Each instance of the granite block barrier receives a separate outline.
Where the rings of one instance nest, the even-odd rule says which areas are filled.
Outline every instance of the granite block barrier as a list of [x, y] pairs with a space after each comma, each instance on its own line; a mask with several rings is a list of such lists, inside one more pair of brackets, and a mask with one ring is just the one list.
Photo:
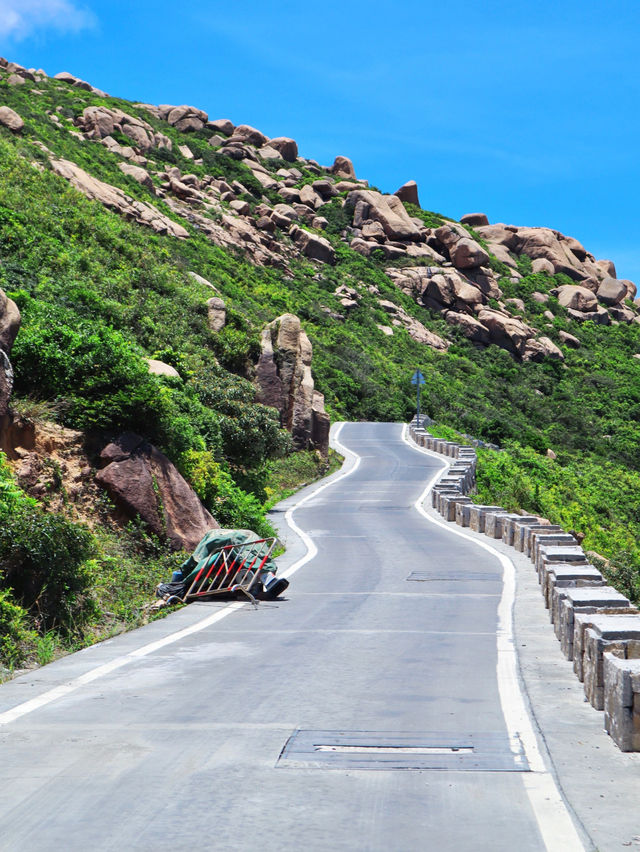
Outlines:
[[602, 576], [596, 567], [588, 563], [545, 563], [540, 576], [543, 597], [546, 609], [551, 609], [552, 604], [553, 592], [556, 587], [566, 588], [579, 587], [599, 587], [605, 584]]
[[491, 538], [498, 539], [502, 539], [503, 537], [505, 526], [509, 521], [518, 517], [518, 515], [502, 512], [495, 512], [487, 515], [485, 523], [485, 535]]
[[522, 542], [521, 551], [530, 557], [534, 533], [549, 534], [556, 532], [559, 533], [564, 533], [564, 530], [560, 526], [548, 523], [542, 523], [538, 525], [528, 525], [521, 529], [521, 536]]
[[640, 660], [640, 615], [605, 615], [599, 623], [586, 629], [584, 639], [583, 662], [584, 692], [591, 705], [597, 710], [604, 710], [604, 666], [603, 653], [610, 652], [623, 660]]
[[435, 438], [414, 423], [409, 426], [414, 443], [451, 460], [432, 490], [432, 505], [446, 520], [496, 539], [529, 556], [537, 572], [545, 605], [549, 609], [554, 631], [566, 659], [572, 660], [575, 673], [584, 684], [585, 697], [597, 709], [605, 711], [605, 728], [622, 751], [640, 751], [640, 614], [625, 596], [605, 583], [601, 573], [590, 563], [575, 537], [558, 526], [534, 515], [510, 513], [501, 506], [474, 504], [470, 496], [475, 488], [477, 457], [474, 448]]
[[604, 727], [622, 752], [640, 752], [640, 659], [627, 659], [619, 657], [614, 653], [606, 651], [603, 656], [604, 694]]
[[602, 581], [600, 584], [596, 583], [568, 585], [554, 584], [551, 590], [550, 619], [562, 648], [563, 641], [561, 636], [570, 630], [572, 643], [573, 631], [573, 621], [574, 611], [579, 611], [586, 608], [592, 608], [595, 612], [599, 609], [624, 608], [631, 611], [631, 603], [624, 595]]
[[549, 563], [572, 562], [587, 564], [588, 560], [580, 546], [576, 544], [575, 546], [551, 545], [544, 545], [540, 547], [535, 561], [535, 565], [540, 583], [543, 575], [543, 567]]
[[579, 545], [573, 535], [562, 532], [556, 532], [548, 533], [539, 532], [530, 534], [530, 559], [536, 565], [541, 552], [542, 547], [556, 546], [569, 547], [578, 547]]
[[[571, 595], [577, 589], [583, 590], [596, 589], [600, 591], [606, 584], [602, 575], [594, 565], [578, 565], [565, 562], [550, 562], [545, 567], [545, 572], [542, 579], [543, 595], [549, 614], [549, 619], [552, 624], [556, 624], [561, 603], [567, 595]], [[622, 594], [621, 599], [627, 600]]]
[[520, 528], [523, 526], [538, 524], [540, 519], [536, 516], [527, 516], [517, 515], [503, 523], [503, 533], [502, 538], [504, 543], [510, 546], [515, 546], [516, 537], [519, 537]]

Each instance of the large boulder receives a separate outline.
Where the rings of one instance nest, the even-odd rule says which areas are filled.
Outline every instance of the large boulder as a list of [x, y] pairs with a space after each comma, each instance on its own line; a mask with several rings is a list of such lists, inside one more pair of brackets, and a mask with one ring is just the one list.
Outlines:
[[468, 225], [474, 228], [478, 227], [487, 226], [489, 225], [489, 221], [487, 215], [483, 213], [470, 213], [462, 216], [459, 223]]
[[166, 117], [166, 121], [177, 129], [183, 132], [191, 132], [203, 130], [208, 121], [208, 117], [207, 113], [194, 107], [185, 105], [181, 105], [172, 108], [168, 113]]
[[428, 305], [432, 300], [445, 306], [470, 307], [482, 304], [486, 301], [481, 290], [453, 271], [443, 269], [426, 279], [426, 285], [420, 294], [421, 300]]
[[24, 122], [17, 112], [6, 106], [0, 106], [0, 124], [15, 133], [19, 133], [24, 127]]
[[489, 263], [489, 256], [479, 244], [470, 238], [463, 238], [458, 241], [450, 251], [450, 260], [457, 269], [469, 269], [484, 266]]
[[356, 190], [349, 193], [346, 200], [347, 207], [354, 209], [354, 226], [358, 227], [368, 219], [380, 222], [388, 238], [392, 240], [407, 241], [419, 241], [423, 239], [424, 231], [411, 219], [399, 198], [395, 196], [386, 196], [372, 190]]
[[490, 334], [488, 328], [484, 325], [476, 318], [467, 314], [448, 310], [445, 314], [445, 318], [448, 323], [458, 327], [466, 337], [475, 343], [486, 345], [490, 344]]
[[232, 135], [234, 131], [234, 124], [228, 119], [216, 119], [218, 120], [209, 121], [207, 125], [208, 128], [223, 136], [228, 137]]
[[284, 314], [266, 326], [262, 333], [261, 344], [261, 353], [256, 369], [257, 400], [276, 409], [280, 412], [281, 425], [291, 432], [295, 445], [300, 449], [314, 448], [326, 456], [328, 452], [329, 417], [324, 410], [324, 397], [314, 389], [314, 382], [311, 371], [312, 346], [297, 316], [290, 314]]
[[627, 297], [627, 289], [626, 282], [615, 278], [607, 277], [602, 282], [598, 288], [597, 293], [597, 299], [607, 305], [616, 305], [624, 301]]
[[563, 307], [577, 311], [587, 312], [596, 310], [598, 302], [596, 296], [588, 289], [584, 287], [576, 285], [562, 285], [554, 291], [557, 296], [559, 302]]
[[436, 229], [433, 236], [438, 246], [443, 247], [447, 252], [451, 252], [457, 243], [462, 239], [468, 239], [469, 235], [465, 228], [458, 224], [453, 222], [449, 222]]
[[597, 305], [595, 309], [586, 311], [578, 310], [571, 308], [567, 308], [567, 313], [570, 318], [580, 322], [590, 321], [602, 325], [611, 325], [611, 316], [607, 309], [601, 305]]
[[318, 209], [324, 203], [323, 199], [317, 191], [310, 185], [304, 185], [299, 191], [300, 204], [301, 203], [313, 209]]
[[614, 262], [610, 260], [606, 259], [602, 259], [595, 261], [595, 266], [599, 268], [602, 273], [600, 277], [606, 277], [617, 278], [616, 269]]
[[16, 304], [0, 289], [0, 348], [10, 355], [13, 344], [20, 328], [21, 318], [19, 310]]
[[335, 250], [329, 241], [325, 238], [309, 232], [296, 226], [292, 230], [292, 235], [296, 243], [306, 257], [327, 264], [334, 264], [336, 259]]
[[612, 318], [620, 322], [628, 323], [640, 320], [636, 312], [621, 304], [609, 306], [609, 312]]
[[267, 144], [268, 140], [268, 137], [260, 131], [249, 125], [239, 125], [235, 128], [230, 140], [233, 142], [242, 142], [260, 148]]
[[286, 137], [278, 137], [270, 140], [268, 144], [278, 152], [281, 158], [289, 162], [296, 162], [298, 155], [298, 149], [297, 142], [293, 139]]
[[476, 226], [475, 230], [481, 237], [489, 242], [493, 242], [502, 244], [508, 249], [516, 253], [519, 253], [520, 240], [519, 240], [517, 227], [503, 224], [498, 224], [483, 226]]
[[564, 361], [564, 355], [560, 349], [553, 343], [550, 338], [544, 336], [537, 339], [530, 339], [526, 341], [524, 348], [521, 354], [524, 361], [532, 361], [539, 362], [549, 358], [550, 359]]
[[401, 186], [394, 194], [396, 196], [403, 202], [410, 203], [417, 207], [420, 207], [418, 192], [418, 187], [416, 181], [410, 180]]
[[501, 244], [489, 242], [488, 245], [489, 251], [495, 256], [497, 260], [508, 266], [514, 270], [518, 268], [517, 262], [513, 257], [507, 248], [507, 247]]
[[221, 297], [212, 297], [207, 300], [207, 314], [208, 326], [211, 331], [215, 333], [220, 332], [224, 327], [226, 323], [226, 308], [225, 303]]
[[477, 315], [477, 319], [490, 331], [491, 341], [499, 346], [519, 355], [523, 354], [527, 341], [534, 337], [534, 330], [522, 321], [489, 308], [482, 308]]
[[329, 170], [332, 173], [338, 176], [355, 180], [356, 176], [353, 164], [351, 160], [344, 156], [337, 156], [332, 166]]
[[169, 540], [174, 548], [192, 550], [209, 530], [219, 528], [219, 524], [201, 503], [196, 494], [168, 458], [141, 437], [132, 433], [125, 433], [116, 441], [106, 446], [100, 456], [101, 463], [106, 466], [96, 474], [96, 481], [105, 488], [113, 500], [120, 519], [125, 522], [139, 517], [153, 534]]
[[555, 275], [555, 268], [553, 263], [549, 260], [545, 258], [537, 258], [532, 261], [532, 269], [533, 273], [538, 273], [550, 276]]
[[146, 187], [150, 190], [155, 193], [155, 189], [152, 178], [147, 170], [139, 166], [126, 162], [120, 162], [118, 165], [121, 171], [126, 175], [132, 178], [140, 184]]
[[115, 111], [105, 107], [92, 106], [85, 108], [81, 116], [78, 120], [78, 124], [85, 133], [91, 138], [98, 139], [102, 139], [113, 134], [118, 123]]
[[7, 297], [4, 291], [0, 290], [0, 419], [9, 413], [9, 402], [13, 388], [14, 376], [9, 357], [15, 338], [19, 330], [21, 320], [20, 313], [15, 303]]
[[178, 371], [171, 365], [157, 359], [145, 358], [150, 374], [170, 378], [180, 378]]
[[577, 349], [581, 347], [581, 342], [578, 338], [571, 334], [563, 330], [558, 331], [559, 340], [567, 346], [571, 348]]

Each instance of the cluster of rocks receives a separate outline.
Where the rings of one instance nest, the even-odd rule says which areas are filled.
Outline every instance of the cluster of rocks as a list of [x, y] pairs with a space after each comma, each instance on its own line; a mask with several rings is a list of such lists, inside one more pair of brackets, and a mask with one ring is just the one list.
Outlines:
[[388, 329], [393, 333], [393, 327], [405, 329], [411, 338], [417, 342], [439, 351], [446, 351], [450, 344], [437, 334], [429, 330], [419, 321], [408, 314], [404, 308], [389, 300], [379, 299], [378, 304], [390, 317], [391, 327], [381, 325], [377, 327], [390, 337]]
[[[173, 150], [172, 139], [153, 129], [149, 123], [124, 111], [103, 106], [88, 106], [75, 122], [84, 139], [98, 141], [126, 162], [120, 164], [121, 170], [164, 201], [173, 212], [192, 223], [222, 247], [240, 249], [259, 265], [285, 266], [287, 257], [298, 253], [322, 263], [334, 263], [335, 252], [329, 241], [318, 234], [328, 223], [314, 212], [330, 199], [356, 188], [366, 186], [366, 181], [357, 181], [351, 160], [338, 156], [330, 169], [323, 169], [317, 162], [299, 157], [297, 143], [289, 137], [270, 138], [250, 125], [235, 125], [228, 119], [209, 120], [206, 112], [190, 106], [135, 104], [184, 133], [206, 130], [213, 131], [208, 143], [221, 154], [242, 162], [265, 191], [272, 190], [280, 195], [282, 203], [274, 203], [265, 195], [253, 211], [247, 199], [252, 193], [238, 180], [230, 182], [209, 176], [203, 179], [191, 174], [182, 174], [178, 167], [157, 171], [151, 159], [156, 149]], [[296, 164], [319, 176], [312, 184], [297, 187], [304, 174]], [[200, 164], [187, 144], [178, 147], [182, 156]], [[116, 132], [131, 139], [131, 145], [122, 145], [113, 137]], [[112, 208], [130, 216], [128, 206], [109, 204]], [[107, 195], [111, 203], [118, 191], [114, 186]], [[75, 185], [84, 192], [86, 181], [81, 180]], [[50, 118], [59, 124], [58, 118], [54, 113]], [[282, 162], [290, 164], [287, 168], [281, 167]]]
[[[366, 291], [375, 297], [379, 307], [389, 315], [389, 324], [377, 324], [378, 329], [387, 336], [393, 336], [395, 329], [404, 328], [411, 338], [417, 342], [440, 351], [445, 351], [449, 345], [448, 341], [426, 328], [420, 321], [413, 317], [401, 306], [387, 299], [380, 298], [380, 292], [378, 287], [374, 285], [367, 285]], [[360, 288], [341, 283], [334, 291], [334, 295], [338, 298], [340, 306], [347, 313], [361, 305], [363, 293], [361, 284]], [[333, 319], [344, 320], [346, 316], [333, 311], [326, 305], [321, 309]]]
[[594, 291], [583, 284], [579, 285], [563, 285], [551, 291], [557, 297], [560, 304], [567, 309], [567, 313], [571, 318], [581, 322], [589, 320], [599, 324], [610, 325], [613, 321], [624, 322], [640, 322], [640, 317], [635, 309], [625, 306], [624, 301], [635, 298], [636, 292], [635, 285], [629, 281], [607, 277], [601, 281]]
[[581, 546], [582, 535], [574, 532], [567, 533], [561, 527], [535, 515], [507, 512], [502, 507], [474, 504], [469, 494], [474, 490], [477, 456], [473, 448], [434, 438], [414, 421], [410, 428], [411, 437], [420, 446], [451, 458], [451, 463], [432, 490], [432, 504], [444, 519], [503, 542], [526, 554], [534, 564], [546, 608], [564, 656], [572, 662], [575, 674], [583, 684], [586, 700], [597, 710], [604, 711], [604, 727], [622, 751], [640, 751], [640, 613], [623, 594], [607, 585], [600, 571], [592, 564]]
[[22, 86], [26, 84], [39, 82], [47, 79], [46, 73], [41, 69], [32, 68], [28, 69], [17, 63], [8, 61], [4, 58], [0, 57], [0, 77], [10, 86]]
[[499, 311], [487, 305], [489, 299], [502, 296], [493, 278], [479, 274], [473, 279], [450, 267], [413, 267], [406, 269], [387, 268], [387, 274], [401, 290], [415, 299], [417, 303], [442, 313], [448, 323], [459, 328], [466, 337], [475, 343], [482, 345], [493, 343], [526, 360], [541, 360], [547, 357], [563, 360], [564, 356], [561, 350], [546, 336], [537, 337], [537, 330], [509, 311], [505, 304]]
[[532, 272], [552, 275], [561, 273], [575, 281], [576, 285], [565, 285], [553, 291], [572, 318], [579, 321], [590, 320], [607, 325], [612, 321], [629, 322], [636, 321], [637, 311], [624, 305], [626, 300], [633, 300], [636, 296], [636, 288], [632, 281], [617, 279], [615, 266], [611, 260], [598, 260], [575, 239], [553, 229], [540, 227], [522, 227], [500, 224], [490, 225], [483, 214], [470, 214], [482, 217], [481, 223], [476, 221], [475, 230], [488, 244], [490, 250], [499, 260], [512, 265], [514, 258], [525, 255], [532, 259]]
[[265, 327], [261, 337], [261, 354], [255, 368], [255, 381], [257, 389], [257, 401], [275, 408], [280, 412], [281, 425], [291, 433], [294, 443], [298, 449], [314, 449], [326, 456], [328, 451], [330, 420], [324, 409], [324, 396], [315, 389], [311, 369], [312, 347], [308, 337], [302, 328], [299, 318], [291, 314], [283, 314]]
[[[339, 155], [329, 168], [299, 156], [297, 141], [288, 137], [270, 137], [251, 125], [235, 125], [228, 118], [211, 120], [206, 112], [194, 106], [134, 104], [154, 119], [187, 134], [207, 132], [209, 144], [218, 154], [242, 163], [255, 180], [250, 189], [240, 181], [183, 172], [177, 167], [158, 166], [153, 153], [159, 149], [173, 150], [172, 140], [143, 119], [117, 108], [90, 106], [76, 119], [76, 128], [85, 140], [98, 141], [122, 159], [120, 170], [161, 201], [175, 218], [185, 220], [219, 246], [241, 252], [257, 265], [268, 265], [286, 269], [291, 259], [299, 255], [319, 264], [335, 264], [336, 248], [322, 233], [329, 223], [322, 213], [323, 206], [332, 201], [346, 209], [349, 225], [340, 236], [357, 252], [402, 264], [385, 270], [394, 283], [421, 305], [435, 311], [477, 345], [498, 344], [522, 360], [564, 359], [562, 350], [523, 318], [525, 305], [518, 299], [503, 300], [499, 282], [505, 271], [513, 283], [522, 278], [517, 261], [523, 254], [532, 259], [533, 272], [568, 275], [574, 282], [552, 290], [571, 318], [602, 323], [640, 321], [636, 308], [626, 303], [637, 295], [633, 283], [617, 279], [612, 261], [596, 260], [578, 241], [549, 228], [530, 228], [490, 223], [484, 213], [466, 214], [459, 223], [447, 221], [439, 227], [426, 227], [421, 219], [410, 215], [404, 203], [420, 206], [416, 181], [408, 181], [391, 196], [370, 189], [366, 180], [357, 179], [351, 160]], [[53, 169], [87, 196], [160, 233], [187, 239], [190, 231], [149, 203], [136, 201], [119, 188], [97, 180], [75, 164], [51, 157]], [[442, 350], [448, 343], [397, 308], [390, 326], [380, 326], [385, 334], [402, 325], [415, 339]], [[0, 122], [19, 133], [21, 117], [0, 107]], [[65, 71], [54, 78], [62, 83], [100, 93]], [[36, 78], [36, 74], [1, 60], [0, 69]], [[182, 156], [202, 166], [187, 143], [178, 146]], [[564, 332], [566, 346], [580, 345], [577, 338]], [[261, 198], [255, 199], [255, 181], [264, 190]], [[543, 301], [549, 297], [540, 292], [533, 297]], [[554, 317], [548, 310], [543, 317], [550, 323]], [[495, 272], [494, 257], [504, 266]], [[124, 135], [132, 144], [120, 144]]]
[[81, 90], [90, 92], [100, 97], [107, 97], [107, 93], [93, 86], [89, 83], [66, 71], [63, 71], [56, 74], [53, 79], [57, 80], [60, 82]]
[[51, 166], [54, 172], [67, 180], [88, 198], [97, 201], [127, 218], [149, 227], [159, 234], [166, 234], [176, 237], [185, 238], [190, 235], [185, 228], [160, 212], [157, 208], [150, 204], [131, 198], [120, 189], [97, 179], [71, 161], [56, 158], [51, 155], [50, 160]]
[[[140, 155], [154, 148], [172, 150], [172, 141], [165, 135], [157, 132], [146, 122], [119, 109], [112, 109], [102, 106], [92, 106], [85, 108], [76, 123], [86, 138], [100, 141], [108, 148], [124, 157], [144, 163], [147, 161]], [[112, 136], [116, 131], [130, 139], [137, 152], [132, 149], [128, 150], [118, 144]]]

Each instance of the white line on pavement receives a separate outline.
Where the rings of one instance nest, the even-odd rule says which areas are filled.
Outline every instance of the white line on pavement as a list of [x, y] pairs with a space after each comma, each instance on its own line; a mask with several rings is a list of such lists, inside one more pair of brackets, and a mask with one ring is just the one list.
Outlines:
[[431, 523], [444, 528], [451, 534], [463, 538], [490, 553], [498, 559], [503, 569], [503, 590], [498, 609], [497, 648], [497, 680], [502, 709], [510, 740], [517, 743], [518, 737], [522, 743], [531, 771], [522, 773], [523, 782], [543, 839], [548, 852], [584, 852], [584, 848], [560, 790], [552, 773], [548, 771], [540, 751], [532, 723], [520, 685], [517, 655], [513, 635], [513, 609], [515, 601], [516, 573], [512, 560], [488, 544], [452, 527], [449, 523], [433, 517], [426, 512], [423, 505], [427, 495], [442, 472], [450, 464], [438, 454], [416, 445], [408, 436], [408, 428], [405, 424], [402, 433], [403, 439], [412, 449], [442, 461], [442, 467], [431, 479], [415, 504], [417, 511]]
[[[191, 625], [90, 670], [84, 674], [49, 690], [0, 714], [0, 726], [8, 724], [57, 700], [66, 696], [84, 686], [133, 662], [182, 639], [206, 629], [246, 605], [244, 602], [234, 602], [209, 616]], [[291, 576], [305, 564], [315, 557], [317, 549], [311, 538], [298, 527], [292, 519], [294, 511], [317, 494], [354, 472], [359, 465], [360, 458], [339, 443], [337, 437], [344, 424], [341, 423], [336, 430], [334, 439], [354, 464], [345, 472], [316, 488], [287, 511], [285, 517], [289, 525], [301, 538], [308, 552], [281, 575], [286, 578]]]
[[302, 567], [316, 556], [318, 551], [316, 546], [310, 536], [297, 525], [293, 519], [293, 513], [308, 501], [315, 497], [321, 492], [355, 472], [359, 466], [361, 457], [344, 446], [339, 440], [339, 436], [345, 424], [340, 423], [332, 436], [332, 443], [337, 446], [348, 461], [353, 463], [348, 469], [335, 478], [317, 488], [297, 503], [286, 512], [285, 519], [288, 525], [301, 539], [307, 548], [307, 553], [282, 573], [281, 576], [287, 579], [293, 575]]

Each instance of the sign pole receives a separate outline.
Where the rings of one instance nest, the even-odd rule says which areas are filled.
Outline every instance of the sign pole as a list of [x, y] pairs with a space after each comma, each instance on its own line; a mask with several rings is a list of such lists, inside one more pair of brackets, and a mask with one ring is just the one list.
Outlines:
[[420, 401], [421, 385], [426, 383], [426, 381], [420, 370], [416, 370], [411, 378], [411, 383], [415, 385], [417, 389], [416, 410], [416, 420], [417, 428], [420, 428]]

